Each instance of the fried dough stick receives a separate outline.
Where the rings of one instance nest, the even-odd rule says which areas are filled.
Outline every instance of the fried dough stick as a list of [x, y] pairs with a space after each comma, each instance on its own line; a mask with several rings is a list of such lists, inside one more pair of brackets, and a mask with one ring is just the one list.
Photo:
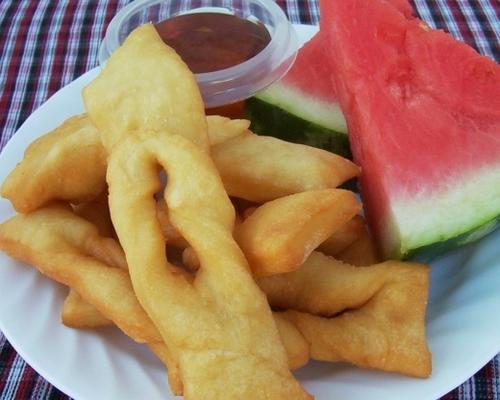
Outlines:
[[[265, 201], [304, 191], [335, 187], [344, 180], [358, 174], [359, 169], [350, 162], [330, 153], [309, 147], [255, 135], [248, 131], [248, 120], [232, 120], [217, 116], [207, 116], [208, 136], [217, 165], [224, 179], [226, 188], [230, 195], [241, 196], [241, 190], [252, 193], [241, 197], [258, 197], [258, 201]], [[82, 203], [92, 199], [105, 189], [106, 155], [99, 133], [93, 126], [86, 114], [67, 119], [60, 127], [36, 140], [28, 149], [23, 160], [9, 175], [2, 186], [1, 195], [10, 200], [18, 212], [30, 212], [54, 200], [62, 200], [74, 203]], [[238, 185], [243, 185], [245, 189], [240, 189]], [[259, 166], [254, 168], [248, 165]]]
[[[317, 252], [313, 252], [301, 267], [292, 272], [262, 278], [258, 279], [258, 284], [267, 296], [271, 306], [283, 309], [291, 309], [324, 316], [332, 316], [348, 309], [354, 309], [362, 306], [377, 294], [383, 294], [389, 284], [402, 285], [403, 283], [410, 287], [412, 283], [421, 290], [422, 294], [418, 299], [420, 308], [424, 311], [427, 300], [428, 284], [428, 267], [420, 264], [395, 261], [389, 261], [364, 268], [357, 268]], [[415, 291], [411, 290], [409, 295]]]
[[[66, 326], [79, 329], [85, 329], [113, 325], [113, 322], [101, 315], [97, 309], [85, 301], [79, 294], [72, 290], [65, 300], [62, 313], [64, 322]], [[293, 370], [303, 366], [310, 360], [310, 351], [309, 344], [302, 335], [295, 325], [286, 319], [279, 313], [273, 313], [274, 318], [279, 332], [280, 338], [286, 350], [289, 368]]]
[[94, 328], [113, 325], [113, 322], [109, 319], [103, 316], [95, 307], [84, 300], [74, 289], [70, 288], [69, 292], [63, 303], [61, 314], [61, 319], [64, 325], [69, 327], [81, 329]]
[[87, 221], [75, 215], [68, 205], [56, 204], [25, 215], [19, 214], [0, 225], [0, 248], [10, 256], [34, 266], [42, 273], [52, 279], [73, 289], [88, 303], [97, 309], [102, 316], [112, 321], [126, 334], [138, 343], [147, 343], [164, 363], [168, 363], [169, 379], [173, 391], [179, 393], [182, 389], [181, 383], [169, 352], [156, 328], [138, 302], [133, 291], [126, 268], [125, 257], [119, 245], [115, 240], [99, 236], [97, 228]]
[[168, 218], [168, 209], [164, 199], [159, 199], [156, 204], [156, 215], [161, 227], [161, 230], [165, 240], [168, 244], [180, 248], [185, 248], [189, 246], [189, 245], [186, 241], [172, 225]]
[[429, 376], [431, 369], [431, 356], [426, 343], [425, 332], [425, 317], [429, 280], [429, 267], [419, 264], [390, 261], [363, 268], [348, 265], [314, 251], [307, 261], [297, 270], [290, 273], [263, 278], [258, 281], [259, 285], [267, 295], [271, 305], [278, 308], [295, 310], [286, 311], [283, 316], [295, 324], [311, 346], [311, 355], [313, 359], [331, 361], [347, 361], [359, 366], [398, 372], [419, 377]]
[[[212, 161], [206, 153], [182, 136], [136, 132], [120, 141], [110, 153], [107, 177], [110, 195], [109, 200], [112, 219], [119, 238], [127, 257], [131, 277], [137, 297], [157, 327], [176, 360], [182, 380], [186, 399], [258, 399], [311, 398], [289, 372], [286, 355], [266, 299], [253, 280], [244, 256], [232, 237], [234, 210]], [[192, 283], [165, 259], [165, 244], [157, 218], [154, 195], [160, 188], [159, 165], [168, 173], [168, 183], [165, 193], [171, 223], [197, 252], [201, 267]]]
[[330, 152], [308, 146], [288, 142], [271, 137], [256, 135], [248, 132], [225, 141], [211, 147], [211, 153], [226, 189], [229, 195], [260, 203], [288, 195], [306, 191], [333, 188], [358, 175], [360, 171], [358, 167], [350, 161]]
[[114, 321], [121, 329], [138, 342], [161, 341], [161, 337], [134, 297], [126, 270], [124, 254], [119, 245], [115, 240], [99, 236], [97, 228], [87, 221], [75, 215], [69, 206], [61, 204], [53, 204], [29, 214], [19, 214], [0, 225], [0, 248], [14, 258], [35, 266], [42, 273], [62, 284], [73, 288], [86, 299], [92, 299], [91, 303], [106, 317]]
[[[208, 139], [203, 104], [194, 76], [174, 51], [165, 45], [152, 25], [147, 23], [132, 32], [122, 46], [115, 52], [98, 78], [83, 90], [83, 95], [87, 112], [100, 131], [109, 161], [107, 173], [112, 221], [127, 257], [131, 279], [138, 298], [172, 350], [182, 378], [185, 397], [189, 399], [294, 398], [310, 398], [288, 370], [285, 352], [265, 297], [253, 281], [244, 257], [232, 237], [234, 211], [208, 153]], [[154, 196], [161, 188], [158, 172], [160, 164], [168, 173], [168, 184], [165, 196], [171, 223], [198, 253], [202, 266], [192, 283], [165, 259], [165, 244], [157, 218]]]
[[[95, 307], [85, 301], [75, 290], [70, 287], [68, 295], [64, 301], [61, 314], [61, 320], [66, 326], [78, 328], [93, 328], [101, 326], [112, 325], [111, 321], [100, 314]], [[107, 190], [93, 200], [73, 207], [75, 214], [83, 218], [93, 224], [97, 229], [100, 236], [110, 238], [115, 236], [114, 230], [109, 212], [107, 197]], [[117, 266], [123, 268], [127, 268], [125, 260]]]
[[359, 215], [356, 216], [344, 224], [318, 247], [317, 250], [326, 255], [335, 256], [346, 249], [355, 242], [362, 237], [366, 229], [365, 219]]
[[300, 267], [314, 249], [356, 215], [362, 207], [352, 192], [340, 189], [324, 189], [308, 191], [287, 196], [265, 203], [254, 210], [235, 230], [235, 238], [243, 251], [251, 267], [254, 277], [258, 278], [292, 271]]
[[91, 200], [101, 193], [106, 187], [105, 177], [106, 173], [106, 152], [102, 146], [99, 134], [86, 115], [80, 115], [68, 119], [61, 125], [52, 131], [36, 140], [27, 148], [22, 161], [8, 176], [1, 187], [1, 195], [11, 201], [15, 209], [19, 212], [26, 213], [36, 209], [52, 200], [63, 200], [75, 203], [81, 203]]
[[203, 101], [194, 76], [176, 52], [164, 44], [153, 24], [147, 23], [133, 30], [123, 43], [107, 61], [106, 65], [95, 80], [83, 89], [82, 93], [86, 109], [92, 121], [101, 133], [102, 142], [108, 151], [121, 141], [124, 134], [132, 135], [136, 131], [147, 130], [159, 133], [167, 130], [173, 134], [183, 135], [204, 150], [209, 152], [209, 143]]
[[228, 140], [247, 133], [250, 126], [250, 121], [243, 119], [228, 119], [230, 118], [215, 115], [207, 116], [208, 129], [207, 131], [210, 144], [212, 146], [222, 143]]
[[88, 221], [96, 227], [100, 236], [110, 238], [116, 238], [109, 211], [107, 187], [106, 190], [91, 201], [73, 206], [74, 213]]
[[378, 253], [378, 250], [372, 237], [365, 226], [360, 237], [355, 241], [343, 250], [335, 255], [335, 258], [346, 263], [357, 266], [369, 266], [380, 262], [381, 258]]

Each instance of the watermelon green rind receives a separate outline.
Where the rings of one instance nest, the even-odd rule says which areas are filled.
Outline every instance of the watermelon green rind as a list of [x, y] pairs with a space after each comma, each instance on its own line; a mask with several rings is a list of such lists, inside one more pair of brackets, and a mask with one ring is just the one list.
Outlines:
[[318, 97], [314, 97], [294, 87], [287, 82], [288, 75], [285, 79], [274, 84], [257, 94], [258, 98], [276, 106], [302, 119], [337, 132], [347, 134], [347, 124], [339, 105], [330, 101], [324, 101]]
[[350, 149], [347, 134], [329, 129], [310, 121], [301, 118], [275, 105], [267, 102], [259, 97], [254, 97], [247, 100], [246, 105], [246, 118], [252, 121], [251, 130], [257, 134], [273, 136], [285, 140], [296, 143], [304, 144], [327, 150], [348, 158], [351, 157]]
[[432, 243], [418, 248], [412, 249], [408, 252], [405, 258], [416, 260], [420, 262], [428, 262], [445, 253], [450, 250], [455, 249], [466, 244], [471, 243], [486, 236], [500, 227], [500, 216], [497, 217], [479, 226], [471, 228], [466, 232], [450, 239], [439, 242]]

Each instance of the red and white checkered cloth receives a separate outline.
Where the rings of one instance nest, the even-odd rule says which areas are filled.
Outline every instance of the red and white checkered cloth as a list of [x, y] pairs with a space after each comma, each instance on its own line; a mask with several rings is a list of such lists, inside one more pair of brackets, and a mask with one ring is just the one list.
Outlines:
[[[97, 51], [108, 24], [117, 11], [129, 2], [128, 0], [0, 0], [0, 150], [30, 114], [58, 90], [97, 64]], [[483, 54], [500, 61], [500, 0], [414, 0], [414, 6], [419, 16], [432, 26], [443, 29], [471, 45]], [[68, 397], [53, 387], [25, 363], [0, 332], [0, 399], [68, 399]], [[442, 398], [446, 400], [461, 399], [500, 400], [500, 354], [472, 378]], [[319, 18], [317, 0], [277, 0], [278, 4], [286, 11], [291, 21], [295, 23], [317, 24]], [[191, 0], [201, 4], [203, 0]], [[232, 0], [221, 0], [222, 4]]]

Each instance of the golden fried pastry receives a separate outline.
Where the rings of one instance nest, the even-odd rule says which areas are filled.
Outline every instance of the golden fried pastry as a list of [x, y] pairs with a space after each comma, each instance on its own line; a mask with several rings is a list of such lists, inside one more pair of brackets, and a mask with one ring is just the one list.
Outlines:
[[366, 224], [364, 219], [359, 215], [357, 215], [347, 222], [322, 243], [321, 242], [320, 246], [316, 249], [326, 255], [335, 256], [348, 247], [360, 238], [361, 238], [366, 229]]
[[[138, 302], [134, 293], [127, 270], [123, 253], [119, 244], [113, 239], [101, 237], [95, 226], [75, 214], [69, 206], [62, 204], [54, 204], [25, 215], [18, 215], [0, 225], [0, 248], [10, 256], [34, 266], [42, 273], [52, 279], [69, 287], [77, 293], [102, 316], [116, 324], [121, 330], [134, 340], [141, 343], [154, 344], [155, 352], [159, 352], [164, 360], [168, 352], [158, 331]], [[173, 390], [181, 386], [175, 366], [175, 362], [171, 360], [169, 366], [169, 376]], [[73, 320], [78, 316], [73, 314], [69, 321], [81, 326], [84, 324]], [[79, 316], [90, 317], [88, 312]], [[68, 313], [76, 310], [66, 309]]]
[[108, 151], [126, 134], [147, 130], [161, 134], [165, 132], [183, 135], [206, 151], [209, 152], [209, 142], [207, 132], [207, 123], [204, 111], [204, 104], [194, 76], [174, 50], [165, 45], [152, 24], [145, 24], [132, 31], [124, 42], [107, 61], [105, 66], [97, 78], [84, 88], [82, 93], [86, 109], [92, 121], [101, 133], [103, 143]]
[[[66, 326], [79, 329], [94, 328], [111, 325], [114, 323], [101, 315], [99, 311], [88, 303], [79, 295], [73, 289], [65, 300], [62, 314], [63, 322]], [[289, 368], [293, 370], [306, 364], [310, 357], [310, 347], [308, 343], [294, 324], [287, 320], [279, 313], [272, 313], [282, 342], [286, 350]], [[155, 342], [147, 344], [152, 348], [161, 352], [165, 351], [162, 347], [158, 347]], [[165, 359], [162, 355], [161, 359]]]
[[120, 246], [115, 240], [99, 236], [97, 229], [90, 223], [75, 215], [68, 205], [55, 204], [24, 215], [19, 214], [0, 225], [0, 248], [9, 255], [36, 267], [40, 272], [57, 281], [76, 290], [79, 294], [97, 308], [102, 315], [112, 320], [128, 335], [138, 342], [162, 340], [153, 324], [149, 322], [147, 317], [133, 294], [126, 268], [109, 268], [123, 265], [124, 259]]
[[100, 236], [111, 238], [115, 237], [114, 227], [113, 227], [109, 210], [107, 189], [91, 201], [73, 206], [73, 211], [79, 216], [92, 223], [98, 230]]
[[[232, 237], [235, 214], [215, 168], [208, 155], [187, 139], [178, 135], [153, 135], [145, 132], [143, 136], [131, 135], [114, 147], [109, 159], [108, 174], [110, 209], [114, 225], [128, 260], [130, 274], [137, 297], [157, 327], [176, 360], [183, 382], [184, 394], [187, 399], [226, 399], [311, 398], [289, 372], [287, 358], [265, 296], [260, 292], [252, 278], [244, 256]], [[160, 164], [169, 175], [164, 197], [168, 206], [170, 222], [194, 249], [200, 261], [200, 268], [192, 283], [165, 259], [164, 241], [156, 215], [154, 195], [160, 187], [158, 172]], [[149, 238], [143, 242], [136, 238]]]
[[311, 347], [311, 357], [316, 360], [333, 361], [346, 361], [362, 367], [381, 369], [425, 378], [431, 374], [431, 355], [427, 346], [425, 334], [425, 319], [429, 282], [429, 267], [419, 264], [390, 261], [363, 268], [348, 265], [314, 251], [304, 265], [294, 272], [260, 279], [259, 284], [266, 294], [271, 305], [288, 310], [281, 315], [294, 323]]
[[286, 350], [290, 370], [296, 369], [305, 365], [310, 360], [310, 346], [303, 336], [293, 323], [290, 322], [279, 313], [274, 312], [273, 316], [280, 335], [281, 340]]
[[334, 188], [349, 179], [359, 175], [359, 168], [350, 161], [330, 152], [303, 145], [286, 142], [272, 137], [260, 136], [248, 132], [211, 147], [212, 156], [229, 195], [260, 203], [291, 194], [312, 190]]
[[250, 264], [254, 277], [258, 278], [292, 271], [298, 268], [315, 248], [359, 212], [361, 206], [352, 192], [340, 189], [325, 189], [303, 192], [283, 197], [266, 203], [260, 206], [235, 229], [235, 237]]
[[229, 118], [216, 115], [207, 116], [209, 142], [211, 146], [216, 145], [243, 134], [247, 132], [250, 126], [250, 121], [243, 119], [229, 119]]
[[[103, 71], [83, 92], [87, 112], [99, 131], [108, 154], [107, 180], [109, 187], [109, 204], [114, 227], [127, 257], [131, 280], [138, 299], [160, 332], [174, 359], [182, 379], [184, 395], [186, 399], [297, 398], [311, 398], [289, 372], [286, 355], [268, 304], [252, 278], [246, 260], [232, 237], [234, 211], [215, 167], [209, 156], [209, 141], [203, 104], [194, 76], [174, 51], [164, 44], [152, 25], [146, 24], [134, 30], [108, 61]], [[164, 196], [167, 204], [169, 221], [195, 251], [200, 261], [200, 268], [192, 282], [175, 266], [169, 263], [165, 256], [165, 243], [157, 217], [155, 195], [162, 187], [158, 174], [162, 168], [167, 173], [167, 185]]]
[[106, 172], [106, 153], [101, 143], [99, 134], [86, 115], [80, 115], [68, 119], [59, 127], [34, 141], [27, 149], [23, 159], [9, 175], [1, 186], [1, 195], [10, 200], [14, 207], [19, 212], [25, 213], [35, 210], [53, 200], [63, 200], [73, 203], [79, 203], [90, 201], [104, 191], [106, 186], [105, 176]]
[[[267, 296], [271, 306], [281, 309], [291, 309], [324, 316], [331, 316], [349, 309], [357, 308], [365, 304], [390, 282], [394, 281], [399, 284], [408, 280], [416, 279], [416, 285], [421, 280], [428, 284], [428, 267], [423, 265], [411, 263], [390, 261], [364, 268], [357, 268], [317, 252], [312, 252], [304, 264], [293, 272], [270, 276], [258, 279], [258, 284]], [[427, 286], [423, 285], [423, 292], [427, 293]], [[424, 305], [426, 297], [422, 295], [422, 301]]]
[[74, 290], [70, 288], [69, 292], [64, 301], [61, 316], [61, 320], [65, 326], [82, 329], [87, 328], [97, 328], [97, 327], [113, 325], [112, 321], [105, 317], [92, 305], [87, 302]]
[[373, 239], [365, 226], [359, 238], [340, 252], [335, 255], [335, 258], [349, 264], [357, 266], [369, 266], [377, 263], [381, 261], [377, 248]]

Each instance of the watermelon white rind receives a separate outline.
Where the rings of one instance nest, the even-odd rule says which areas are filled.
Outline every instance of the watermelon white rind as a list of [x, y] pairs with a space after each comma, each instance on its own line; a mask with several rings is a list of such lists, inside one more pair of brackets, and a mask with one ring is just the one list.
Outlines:
[[[497, 228], [500, 222], [500, 163], [496, 168], [491, 166], [459, 178], [450, 178], [448, 184], [443, 186], [442, 190], [437, 193], [423, 191], [417, 194], [402, 195], [392, 204], [386, 231], [383, 252], [393, 258], [413, 257], [417, 256], [421, 259], [428, 259], [449, 249], [477, 240]], [[478, 192], [486, 195], [477, 196]]]

